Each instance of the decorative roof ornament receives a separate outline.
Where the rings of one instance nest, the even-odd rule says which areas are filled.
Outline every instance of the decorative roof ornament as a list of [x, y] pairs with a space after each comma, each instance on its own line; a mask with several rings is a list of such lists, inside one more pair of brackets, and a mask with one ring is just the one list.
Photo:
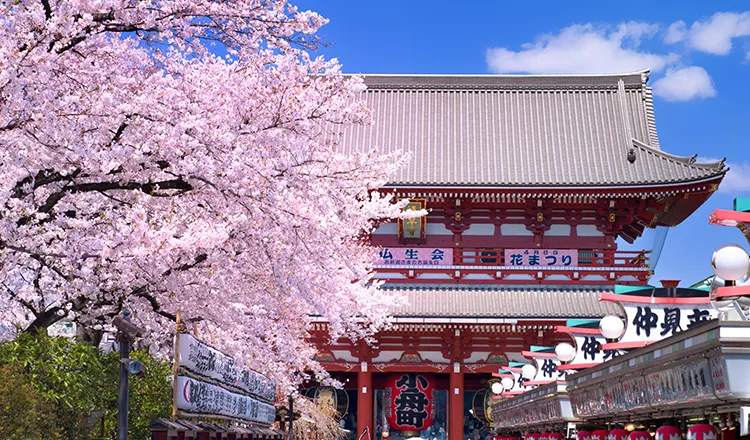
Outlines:
[[641, 72], [641, 78], [642, 82], [644, 85], [649, 81], [650, 77], [650, 69], [647, 69]]
[[627, 158], [628, 162], [632, 164], [633, 163], [636, 161], [636, 155], [635, 150], [634, 148], [630, 148], [627, 154]]

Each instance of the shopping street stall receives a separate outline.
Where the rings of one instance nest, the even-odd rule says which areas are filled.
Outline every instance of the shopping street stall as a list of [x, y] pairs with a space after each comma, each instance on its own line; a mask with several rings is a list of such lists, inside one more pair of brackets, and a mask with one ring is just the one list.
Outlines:
[[512, 398], [497, 401], [493, 406], [492, 412], [495, 429], [502, 432], [519, 431], [528, 432], [540, 428], [557, 429], [562, 430], [567, 424], [578, 420], [573, 414], [565, 383], [557, 381], [543, 385]]

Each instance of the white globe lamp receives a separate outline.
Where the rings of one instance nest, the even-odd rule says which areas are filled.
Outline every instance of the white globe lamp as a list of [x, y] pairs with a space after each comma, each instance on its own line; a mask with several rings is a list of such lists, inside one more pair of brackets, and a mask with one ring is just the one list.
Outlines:
[[536, 374], [536, 369], [533, 365], [529, 364], [525, 364], [521, 369], [521, 373], [524, 378], [529, 380], [533, 379]]
[[739, 280], [745, 276], [750, 268], [750, 258], [745, 250], [741, 246], [730, 244], [722, 247], [714, 252], [712, 258], [712, 266], [715, 274], [726, 281], [728, 285], [733, 285], [735, 281]]
[[616, 340], [622, 336], [624, 332], [625, 327], [623, 322], [621, 318], [617, 316], [612, 315], [608, 315], [601, 319], [599, 326], [601, 334], [608, 340]]
[[502, 393], [503, 391], [503, 384], [502, 384], [499, 382], [495, 382], [491, 384], [491, 390], [493, 394], [498, 395]]
[[569, 343], [564, 342], [559, 344], [555, 348], [555, 353], [557, 357], [561, 362], [566, 363], [570, 362], [575, 358], [576, 354], [576, 349]]
[[501, 381], [503, 389], [507, 391], [512, 389], [515, 384], [515, 382], [513, 378], [508, 377], [504, 377]]

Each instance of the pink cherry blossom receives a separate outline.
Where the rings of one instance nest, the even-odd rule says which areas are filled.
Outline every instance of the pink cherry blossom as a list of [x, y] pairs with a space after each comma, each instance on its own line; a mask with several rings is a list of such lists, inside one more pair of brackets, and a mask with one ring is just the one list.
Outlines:
[[329, 322], [332, 336], [364, 337], [387, 324], [388, 310], [402, 299], [384, 294], [372, 280], [372, 252], [364, 238], [375, 222], [398, 216], [403, 205], [376, 191], [407, 158], [372, 153], [348, 156], [336, 152], [342, 126], [370, 123], [370, 113], [356, 97], [364, 88], [362, 78], [343, 76], [336, 61], [309, 56], [317, 43], [314, 32], [327, 21], [314, 12], [302, 12], [282, 0], [142, 0], [20, 0], [0, 5], [0, 170], [0, 322], [25, 328], [44, 326], [65, 316], [90, 329], [106, 326], [124, 307], [133, 310], [135, 322], [148, 331], [142, 342], [166, 353], [178, 309], [187, 324], [242, 361], [272, 375], [281, 385], [292, 386], [305, 370], [323, 371], [312, 361], [314, 350], [304, 339], [313, 314]]

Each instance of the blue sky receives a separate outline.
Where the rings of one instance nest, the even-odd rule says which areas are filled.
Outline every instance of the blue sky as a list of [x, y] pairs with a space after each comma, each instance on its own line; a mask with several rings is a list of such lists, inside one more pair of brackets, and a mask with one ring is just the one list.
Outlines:
[[[406, 1], [383, 0], [375, 1], [304, 1], [294, 2], [302, 9], [313, 9], [331, 20], [318, 34], [330, 45], [319, 52], [330, 58], [338, 58], [346, 73], [419, 73], [476, 74], [499, 73], [607, 73], [652, 69], [650, 84], [654, 87], [656, 120], [661, 147], [667, 152], [713, 159], [726, 157], [731, 170], [720, 190], [688, 220], [670, 231], [652, 285], [662, 279], [680, 279], [686, 285], [711, 274], [710, 260], [712, 252], [725, 243], [747, 244], [737, 229], [708, 225], [708, 215], [716, 208], [731, 209], [733, 197], [750, 197], [750, 4], [746, 1], [669, 1], [628, 3], [593, 1], [560, 2], [556, 1]], [[642, 248], [652, 248], [652, 234], [648, 234], [637, 243]]]

